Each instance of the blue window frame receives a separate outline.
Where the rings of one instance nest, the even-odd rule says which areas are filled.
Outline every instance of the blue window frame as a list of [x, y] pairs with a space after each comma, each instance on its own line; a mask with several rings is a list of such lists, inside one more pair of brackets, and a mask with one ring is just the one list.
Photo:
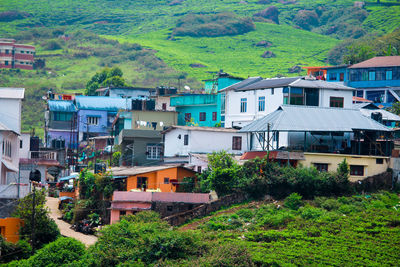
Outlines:
[[386, 71], [386, 80], [392, 80], [392, 72], [393, 71], [390, 70]]
[[247, 112], [247, 98], [241, 98], [240, 112], [243, 113]]
[[265, 111], [265, 96], [260, 96], [258, 99], [258, 111]]
[[376, 79], [375, 74], [376, 74], [375, 71], [370, 71], [369, 74], [369, 79], [370, 81], [374, 81]]

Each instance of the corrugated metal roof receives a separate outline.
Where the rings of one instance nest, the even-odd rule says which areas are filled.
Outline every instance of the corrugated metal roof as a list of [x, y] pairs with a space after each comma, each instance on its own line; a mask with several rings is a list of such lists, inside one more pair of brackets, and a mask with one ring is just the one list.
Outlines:
[[0, 87], [0, 98], [18, 99], [23, 99], [24, 97], [24, 93], [25, 89], [23, 88], [8, 88]]
[[383, 120], [394, 121], [400, 121], [400, 116], [397, 115], [385, 110], [381, 109], [369, 109], [361, 108], [360, 110], [362, 114], [368, 117], [371, 117], [372, 113], [380, 113], [382, 114], [382, 118]]
[[115, 112], [121, 109], [131, 109], [131, 103], [132, 103], [131, 99], [127, 98], [108, 97], [98, 96], [77, 96], [75, 99], [76, 106], [78, 109], [95, 110], [115, 111]]
[[400, 66], [400, 56], [382, 56], [380, 57], [375, 57], [359, 63], [353, 65], [349, 67], [349, 69], [360, 68], [379, 67], [389, 67]]
[[291, 77], [289, 78], [279, 78], [267, 79], [261, 80], [255, 83], [253, 83], [247, 86], [237, 89], [238, 91], [251, 90], [261, 89], [272, 88], [276, 88], [281, 87], [288, 86], [293, 82], [301, 78], [297, 77]]
[[113, 196], [113, 203], [124, 202], [173, 202], [194, 203], [198, 204], [202, 203], [206, 203], [210, 201], [210, 195], [202, 193], [190, 193], [156, 192], [140, 192], [118, 191], [114, 191]]
[[121, 134], [123, 138], [160, 138], [161, 140], [161, 133], [160, 131], [152, 130], [145, 130], [127, 129], [123, 129]]
[[120, 168], [117, 169], [111, 168], [113, 175], [120, 176], [132, 176], [145, 173], [153, 172], [166, 169], [175, 168], [179, 167], [183, 168], [181, 164], [165, 164], [167, 165], [149, 166], [136, 166], [132, 167]]
[[328, 89], [345, 90], [355, 90], [354, 88], [346, 86], [340, 83], [336, 82], [329, 82], [321, 80], [312, 80], [302, 79], [298, 79], [289, 84], [289, 86], [293, 87], [312, 88]]
[[302, 132], [306, 131], [341, 132], [351, 132], [355, 130], [390, 131], [390, 129], [375, 121], [363, 115], [359, 110], [338, 108], [329, 108], [302, 106], [287, 106], [285, 105], [280, 107], [275, 111], [243, 127], [239, 132], [268, 132], [267, 125], [270, 124], [270, 131], [280, 131], [289, 132], [298, 131]]
[[229, 86], [222, 89], [219, 91], [233, 90], [237, 90], [249, 85], [257, 82], [263, 80], [263, 78], [261, 77], [249, 77], [248, 79], [244, 80]]
[[238, 132], [238, 130], [230, 128], [214, 127], [209, 127], [191, 126], [182, 126], [175, 125], [171, 126], [167, 129], [162, 132], [162, 133], [166, 133], [174, 129], [179, 129], [191, 131], [199, 131], [218, 132], [225, 132], [234, 133]]
[[49, 110], [52, 111], [72, 112], [74, 112], [77, 110], [72, 100], [49, 100], [48, 102]]

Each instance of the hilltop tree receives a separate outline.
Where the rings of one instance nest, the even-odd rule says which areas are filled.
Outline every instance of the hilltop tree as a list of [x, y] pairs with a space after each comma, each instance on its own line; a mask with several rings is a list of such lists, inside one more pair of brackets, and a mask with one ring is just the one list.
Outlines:
[[122, 71], [119, 67], [116, 67], [110, 68], [107, 67], [96, 73], [87, 84], [86, 86], [85, 93], [87, 95], [96, 95], [96, 90], [102, 86], [106, 86], [108, 87], [112, 86], [115, 87], [119, 87], [126, 86], [127, 85], [124, 78], [121, 76], [123, 76], [123, 72]]

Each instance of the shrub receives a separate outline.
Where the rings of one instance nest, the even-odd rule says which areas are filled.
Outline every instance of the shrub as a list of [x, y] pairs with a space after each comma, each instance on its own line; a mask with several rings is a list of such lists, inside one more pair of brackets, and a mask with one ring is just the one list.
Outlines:
[[27, 241], [23, 240], [19, 241], [15, 244], [8, 242], [0, 235], [0, 253], [1, 251], [0, 258], [0, 263], [6, 263], [15, 260], [28, 258], [31, 254], [32, 249], [30, 245]]
[[300, 208], [301, 216], [304, 219], [312, 220], [318, 218], [324, 214], [324, 211], [318, 208], [310, 206], [307, 206]]
[[319, 22], [318, 14], [314, 11], [306, 10], [300, 10], [296, 15], [293, 21], [295, 24], [306, 30], [310, 30], [312, 28], [316, 26], [318, 26]]
[[47, 43], [42, 44], [45, 49], [48, 50], [57, 50], [62, 48], [62, 46], [59, 41], [54, 40], [50, 40], [46, 42]]
[[286, 198], [284, 202], [284, 206], [290, 209], [294, 210], [298, 210], [302, 204], [302, 196], [296, 193], [292, 193]]
[[218, 244], [213, 246], [211, 250], [203, 257], [196, 261], [194, 265], [203, 266], [227, 267], [236, 266], [254, 266], [253, 262], [250, 255], [245, 247], [236, 243], [230, 243], [232, 242], [228, 243]]

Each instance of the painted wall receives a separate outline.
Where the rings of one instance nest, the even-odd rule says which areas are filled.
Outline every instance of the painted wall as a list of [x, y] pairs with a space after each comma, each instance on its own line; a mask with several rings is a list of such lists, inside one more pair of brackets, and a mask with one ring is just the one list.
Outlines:
[[21, 133], [20, 138], [20, 139], [22, 143], [22, 149], [20, 146], [19, 151], [19, 158], [29, 158], [30, 154], [29, 152], [30, 150], [30, 133]]
[[344, 108], [352, 108], [352, 103], [353, 91], [351, 90], [320, 90], [320, 95], [319, 99], [320, 103], [319, 106], [322, 107], [329, 107], [330, 105], [330, 97], [343, 97], [344, 99]]
[[160, 131], [164, 130], [166, 126], [167, 127], [178, 124], [177, 123], [177, 113], [175, 112], [169, 111], [171, 112], [165, 111], [133, 111], [130, 113], [131, 117], [131, 128], [129, 129], [139, 129], [150, 130], [154, 128], [152, 127], [149, 128], [147, 125], [140, 125], [140, 121], [152, 124], [154, 122], [158, 123], [155, 130]]
[[[178, 129], [173, 129], [165, 134], [164, 153], [164, 157], [187, 156], [191, 153], [210, 153], [224, 150], [231, 154], [243, 154], [246, 149], [247, 137], [245, 133], [232, 132], [202, 131]], [[241, 150], [232, 150], [232, 140], [233, 136], [242, 136], [242, 143]], [[184, 135], [189, 135], [189, 140], [188, 145], [184, 145]]]
[[[6, 155], [3, 151], [4, 148], [0, 148], [0, 184], [9, 184], [7, 177], [9, 172], [17, 173], [19, 168], [18, 166], [19, 162], [19, 149], [20, 141], [18, 135], [17, 136], [14, 132], [8, 131], [1, 131], [0, 134], [0, 146], [4, 143], [8, 142], [11, 146], [11, 156]], [[5, 164], [9, 166], [10, 166], [11, 170], [7, 168]]]
[[[177, 121], [178, 125], [192, 125], [193, 122], [193, 124], [197, 126], [208, 127], [213, 127], [219, 122], [218, 118], [218, 114], [217, 105], [205, 105], [201, 106], [180, 106], [176, 107], [176, 110], [178, 114]], [[186, 122], [185, 119], [185, 114], [190, 112], [191, 116], [192, 122]], [[204, 112], [206, 113], [206, 117], [204, 121], [200, 121], [200, 112]], [[213, 112], [217, 112], [217, 119], [215, 120], [214, 121], [212, 116]]]
[[[327, 70], [326, 81], [331, 82], [337, 82], [344, 83], [348, 81], [348, 73], [347, 68], [336, 68], [332, 69], [328, 68]], [[342, 81], [340, 81], [340, 74], [343, 73], [344, 80]], [[336, 79], [332, 79], [332, 73], [334, 77], [335, 75], [336, 77]]]
[[[121, 143], [122, 157], [122, 164], [125, 165], [131, 166], [131, 165], [135, 166], [148, 165], [157, 165], [162, 161], [162, 157], [159, 159], [148, 159], [146, 154], [147, 150], [147, 145], [152, 144], [161, 144], [162, 139], [161, 136], [158, 138], [134, 137], [125, 138]], [[133, 154], [131, 149], [127, 147], [133, 143]], [[133, 161], [132, 159], [133, 156]]]
[[170, 106], [170, 96], [156, 96], [155, 99], [155, 110], [162, 110], [163, 104], [167, 105], [166, 106], [166, 111], [175, 111], [175, 107]]
[[[50, 147], [51, 145], [51, 141], [55, 139], [64, 139], [65, 141], [65, 146], [68, 147], [69, 147], [70, 143], [70, 140], [72, 140], [72, 138], [70, 138], [71, 134], [71, 132], [69, 131], [61, 131], [49, 130], [47, 134], [48, 138], [47, 139], [47, 147]], [[77, 141], [76, 133], [73, 133], [73, 138], [75, 138], [75, 141]], [[73, 143], [73, 147], [77, 147], [77, 142]]]
[[[298, 162], [304, 166], [309, 167], [314, 166], [314, 163], [321, 163], [328, 164], [328, 171], [336, 171], [339, 163], [340, 164], [345, 157], [347, 162], [349, 165], [360, 165], [364, 166], [364, 176], [350, 176], [349, 181], [356, 181], [364, 178], [370, 176], [376, 175], [385, 172], [390, 165], [390, 157], [370, 156], [350, 155], [336, 154], [314, 153], [304, 153], [305, 159]], [[383, 164], [377, 164], [375, 159], [383, 159]]]
[[10, 129], [16, 131], [14, 132], [20, 133], [21, 131], [21, 100], [19, 99], [10, 99], [0, 98], [0, 106], [1, 122]]
[[22, 225], [23, 225], [23, 221], [21, 220], [22, 219], [9, 217], [9, 218], [0, 219], [0, 230], [1, 234], [8, 242], [17, 243], [19, 240], [19, 230]]
[[114, 88], [110, 88], [110, 97], [118, 97], [127, 96], [132, 98], [143, 97], [149, 97], [150, 95], [150, 91], [145, 89], [130, 89]]
[[[106, 111], [92, 110], [80, 110], [78, 111], [79, 131], [81, 133], [87, 133], [85, 132], [94, 133], [108, 133], [108, 128], [109, 124], [108, 119], [108, 112]], [[87, 125], [87, 117], [91, 117], [89, 116], [95, 116], [99, 117], [99, 121], [98, 125]]]

